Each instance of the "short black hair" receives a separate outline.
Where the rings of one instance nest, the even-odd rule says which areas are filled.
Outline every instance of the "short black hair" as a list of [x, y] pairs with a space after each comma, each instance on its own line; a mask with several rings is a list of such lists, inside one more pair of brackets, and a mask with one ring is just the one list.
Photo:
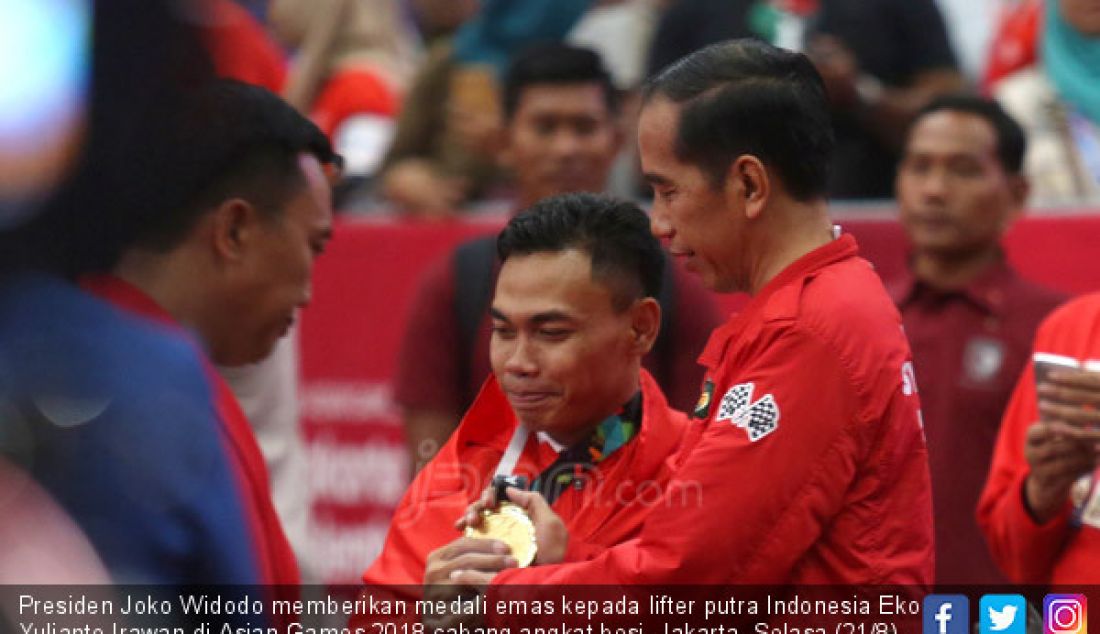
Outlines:
[[203, 213], [227, 198], [239, 196], [249, 201], [270, 218], [277, 217], [286, 199], [306, 182], [297, 161], [301, 153], [312, 154], [324, 165], [338, 161], [329, 141], [319, 128], [278, 96], [264, 88], [230, 79], [216, 79], [199, 89], [169, 124], [174, 140], [165, 148], [150, 148], [150, 159], [156, 166], [162, 181], [159, 199], [150, 201], [151, 210], [137, 219], [135, 245], [159, 251], [171, 250], [181, 242]]
[[511, 219], [497, 238], [497, 251], [501, 263], [513, 256], [578, 249], [590, 255], [593, 278], [612, 289], [613, 308], [623, 311], [636, 300], [645, 297], [657, 298], [660, 293], [665, 260], [659, 241], [650, 233], [648, 216], [636, 204], [609, 196], [587, 193], [569, 193], [545, 198]]
[[558, 43], [539, 43], [524, 49], [513, 58], [504, 76], [502, 89], [503, 109], [506, 120], [510, 120], [516, 113], [523, 91], [532, 85], [594, 83], [599, 84], [603, 91], [608, 112], [614, 115], [618, 112], [619, 95], [598, 54], [590, 49]]
[[912, 121], [906, 136], [907, 140], [918, 122], [927, 115], [943, 111], [966, 113], [982, 118], [992, 127], [996, 140], [996, 154], [1006, 173], [1021, 174], [1026, 147], [1026, 134], [1018, 122], [1002, 108], [997, 101], [974, 94], [959, 93], [939, 96], [920, 109]]
[[805, 55], [775, 47], [754, 39], [738, 39], [710, 45], [672, 64], [647, 82], [643, 89], [644, 103], [660, 95], [681, 107], [676, 153], [680, 159], [702, 167], [716, 189], [723, 184], [729, 167], [738, 156], [749, 154], [756, 156], [779, 175], [788, 193], [802, 202], [826, 195], [830, 159], [835, 143], [824, 84], [812, 63]]

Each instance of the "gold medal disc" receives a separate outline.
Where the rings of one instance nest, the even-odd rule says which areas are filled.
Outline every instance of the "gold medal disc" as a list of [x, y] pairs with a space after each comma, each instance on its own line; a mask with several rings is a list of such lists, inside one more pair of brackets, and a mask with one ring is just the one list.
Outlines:
[[499, 505], [496, 511], [483, 511], [481, 524], [476, 528], [467, 527], [464, 534], [468, 537], [486, 539], [497, 539], [509, 545], [512, 555], [516, 560], [519, 567], [528, 567], [533, 561], [537, 551], [534, 525], [524, 510], [513, 504], [506, 502]]

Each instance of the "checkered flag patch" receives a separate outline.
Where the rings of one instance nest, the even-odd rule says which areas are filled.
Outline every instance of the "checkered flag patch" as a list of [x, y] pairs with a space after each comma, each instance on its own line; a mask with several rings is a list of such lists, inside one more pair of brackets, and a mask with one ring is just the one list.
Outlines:
[[768, 394], [751, 405], [746, 413], [734, 421], [737, 426], [745, 428], [751, 442], [755, 442], [777, 429], [780, 416], [779, 408], [772, 395]]
[[754, 384], [750, 382], [737, 385], [727, 391], [721, 402], [716, 420], [720, 421], [729, 420], [736, 426], [745, 430], [751, 442], [756, 442], [776, 430], [780, 419], [780, 409], [773, 396], [768, 394], [753, 402]]
[[719, 421], [728, 420], [732, 420], [750, 405], [754, 388], [754, 384], [750, 382], [737, 385], [727, 391], [721, 402], [716, 420]]

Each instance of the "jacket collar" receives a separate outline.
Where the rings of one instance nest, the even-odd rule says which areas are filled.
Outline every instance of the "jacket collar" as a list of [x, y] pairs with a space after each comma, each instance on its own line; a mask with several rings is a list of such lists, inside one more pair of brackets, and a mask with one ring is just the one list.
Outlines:
[[1003, 313], [1006, 308], [1006, 289], [1016, 277], [1015, 272], [1002, 254], [999, 258], [968, 283], [960, 287], [948, 289], [936, 287], [916, 277], [910, 268], [900, 277], [894, 286], [894, 298], [899, 307], [904, 308], [920, 302], [941, 301], [956, 297], [963, 298], [987, 313], [995, 315]]
[[724, 355], [730, 341], [742, 332], [749, 320], [756, 318], [779, 318], [796, 315], [802, 288], [805, 282], [830, 265], [858, 256], [858, 246], [854, 236], [844, 234], [804, 255], [784, 269], [764, 286], [745, 306], [741, 311], [715, 330], [698, 360], [706, 367], [716, 367]]

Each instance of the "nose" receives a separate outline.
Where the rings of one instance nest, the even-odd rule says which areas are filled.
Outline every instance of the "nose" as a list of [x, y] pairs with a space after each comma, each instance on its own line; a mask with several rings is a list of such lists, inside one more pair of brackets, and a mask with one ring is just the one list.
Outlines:
[[581, 146], [581, 140], [578, 134], [567, 126], [560, 126], [554, 135], [551, 145], [552, 152], [559, 157], [571, 157], [578, 153]]
[[674, 233], [671, 223], [662, 208], [663, 206], [660, 201], [655, 201], [650, 213], [650, 226], [652, 235], [661, 240], [667, 240], [672, 238]]
[[306, 307], [310, 304], [312, 297], [312, 280], [307, 281], [302, 293], [298, 306], [302, 308]]
[[507, 354], [504, 368], [506, 373], [514, 376], [525, 377], [531, 377], [538, 374], [537, 356], [534, 347], [528, 338], [519, 335], [511, 344]]
[[920, 183], [920, 191], [922, 196], [927, 200], [942, 200], [946, 195], [948, 190], [946, 170], [941, 169], [932, 169], [922, 179]]

